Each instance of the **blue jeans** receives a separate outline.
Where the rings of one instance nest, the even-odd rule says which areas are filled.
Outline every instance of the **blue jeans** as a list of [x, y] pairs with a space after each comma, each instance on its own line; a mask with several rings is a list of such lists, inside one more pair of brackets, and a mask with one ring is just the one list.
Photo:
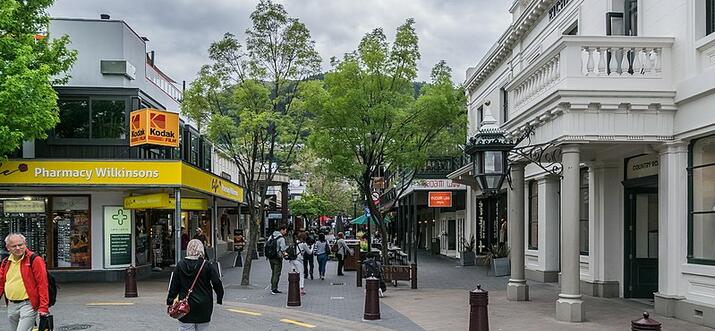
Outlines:
[[326, 264], [328, 259], [328, 255], [324, 253], [325, 254], [321, 254], [317, 255], [318, 267], [320, 276], [325, 276], [326, 266]]

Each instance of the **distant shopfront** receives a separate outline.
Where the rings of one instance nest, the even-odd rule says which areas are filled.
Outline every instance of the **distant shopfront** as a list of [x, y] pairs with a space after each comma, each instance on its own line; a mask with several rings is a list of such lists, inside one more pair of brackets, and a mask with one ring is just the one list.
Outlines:
[[[10, 160], [0, 163], [0, 237], [18, 231], [27, 237], [29, 247], [46, 258], [49, 267], [62, 274], [66, 271], [86, 271], [92, 274], [100, 274], [104, 271], [121, 270], [130, 264], [160, 267], [174, 264], [176, 239], [175, 197], [180, 196], [181, 226], [185, 228], [187, 236], [192, 236], [198, 227], [203, 228], [210, 245], [215, 229], [218, 208], [238, 207], [243, 201], [243, 188], [227, 180], [179, 161], [80, 161]], [[147, 197], [161, 195], [162, 201], [151, 201]], [[105, 275], [92, 278], [98, 280], [112, 280]]]

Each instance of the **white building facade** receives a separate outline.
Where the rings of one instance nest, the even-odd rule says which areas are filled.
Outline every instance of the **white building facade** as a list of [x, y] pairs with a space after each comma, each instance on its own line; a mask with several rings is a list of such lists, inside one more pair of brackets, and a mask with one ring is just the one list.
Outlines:
[[[654, 298], [656, 312], [715, 327], [715, 187], [715, 24], [713, 0], [556, 0], [516, 0], [511, 7], [513, 22], [477, 66], [467, 70], [466, 86], [469, 99], [469, 136], [475, 135], [484, 120], [495, 118], [508, 137], [516, 138], [533, 129], [533, 135], [521, 144], [553, 144], [559, 151], [562, 173], [554, 175], [530, 162], [511, 163], [511, 184], [503, 185], [509, 196], [508, 237], [512, 250], [512, 273], [507, 293], [510, 300], [528, 300], [527, 281], [560, 282], [562, 289], [555, 307], [557, 320], [582, 321], [589, 308], [583, 305], [582, 295], [611, 297]], [[467, 195], [467, 217], [473, 214], [480, 191], [469, 178], [469, 168], [449, 176], [472, 186]]]

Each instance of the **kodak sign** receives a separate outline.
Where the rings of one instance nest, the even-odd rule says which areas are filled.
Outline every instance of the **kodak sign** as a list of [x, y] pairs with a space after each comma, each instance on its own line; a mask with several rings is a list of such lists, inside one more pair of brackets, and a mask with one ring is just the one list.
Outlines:
[[149, 108], [145, 108], [131, 112], [130, 117], [130, 146], [137, 146], [147, 144], [172, 147], [179, 147], [179, 114], [172, 113]]

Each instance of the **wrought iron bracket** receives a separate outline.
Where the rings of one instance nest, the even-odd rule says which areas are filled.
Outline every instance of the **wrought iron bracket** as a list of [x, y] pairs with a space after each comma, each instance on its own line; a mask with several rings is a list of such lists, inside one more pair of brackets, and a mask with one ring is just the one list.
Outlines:
[[[534, 127], [528, 126], [526, 130], [515, 142], [516, 147], [509, 152], [509, 156], [510, 162], [517, 162], [520, 160], [525, 160], [534, 164], [549, 174], [562, 177], [563, 166], [560, 160], [562, 150], [555, 141], [539, 144], [532, 144], [531, 138], [534, 134]], [[511, 188], [511, 177], [508, 173], [507, 179]], [[527, 143], [523, 146], [519, 146], [525, 139]]]

